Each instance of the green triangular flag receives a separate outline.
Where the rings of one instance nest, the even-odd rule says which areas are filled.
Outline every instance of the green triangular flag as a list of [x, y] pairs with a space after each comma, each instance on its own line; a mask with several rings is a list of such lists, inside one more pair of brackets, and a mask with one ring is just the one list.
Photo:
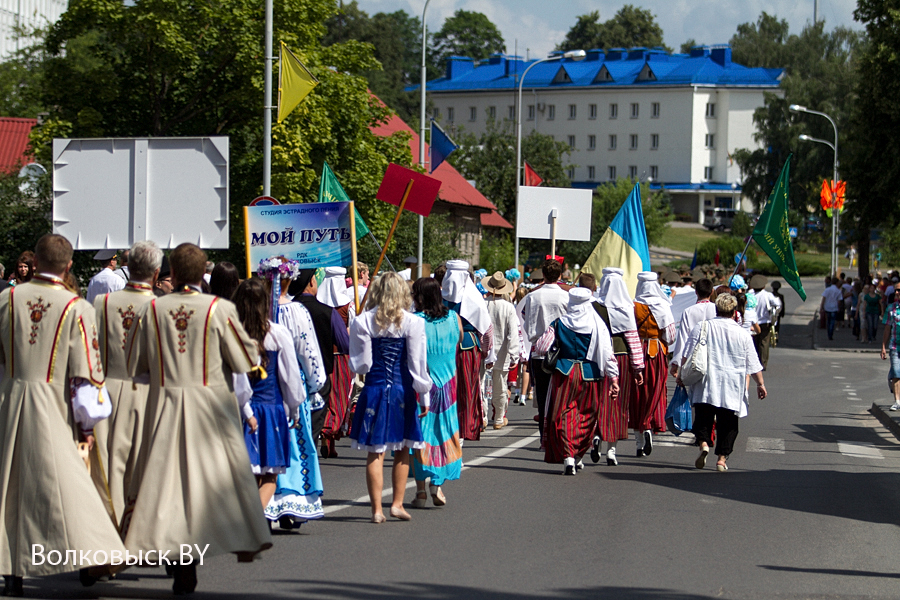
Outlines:
[[769, 198], [768, 202], [753, 231], [752, 237], [770, 258], [778, 268], [780, 273], [786, 281], [799, 295], [805, 301], [807, 297], [801, 282], [792, 248], [788, 220], [789, 170], [791, 156], [789, 156]]
[[[327, 163], [324, 163], [319, 192], [319, 202], [349, 202], [351, 200], [342, 187], [340, 183]], [[360, 215], [358, 210], [354, 210], [355, 217], [356, 239], [360, 239], [369, 233], [369, 229]]]

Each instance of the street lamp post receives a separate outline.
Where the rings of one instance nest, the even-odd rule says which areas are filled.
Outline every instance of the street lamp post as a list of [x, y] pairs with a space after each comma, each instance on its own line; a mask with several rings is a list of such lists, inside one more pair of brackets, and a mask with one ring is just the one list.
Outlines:
[[[427, 29], [425, 20], [425, 16], [430, 0], [426, 0], [423, 10], [422, 23], [422, 57], [420, 75], [421, 84], [420, 99], [420, 128], [419, 151], [419, 161], [420, 165], [424, 170], [425, 164], [426, 100], [426, 33]], [[424, 216], [418, 215], [418, 224], [417, 261], [416, 277], [421, 278], [423, 274], [422, 268], [423, 256]]]
[[[814, 138], [804, 134], [800, 135], [799, 139], [803, 141], [810, 141], [823, 144], [830, 147], [834, 151], [833, 172], [833, 180], [835, 187], [838, 180], [838, 168], [839, 164], [838, 155], [838, 130], [835, 121], [828, 115], [822, 112], [812, 110], [800, 105], [792, 104], [789, 108], [790, 112], [801, 113], [808, 113], [824, 117], [829, 121], [834, 130], [834, 140], [833, 144], [825, 140]], [[831, 271], [832, 276], [836, 274], [838, 266], [837, 257], [837, 233], [839, 229], [839, 210], [833, 208], [832, 217], [833, 221], [832, 226]]]
[[521, 151], [522, 129], [521, 115], [522, 93], [524, 81], [529, 71], [535, 66], [542, 63], [568, 58], [576, 61], [580, 61], [586, 58], [587, 54], [584, 50], [572, 50], [564, 53], [551, 56], [535, 61], [526, 68], [519, 81], [518, 89], [517, 110], [517, 143], [516, 158], [517, 162], [516, 179], [516, 225], [514, 251], [514, 257], [515, 267], [518, 268], [519, 252], [519, 238], [517, 229], [519, 213], [519, 200], [520, 196], [519, 189], [522, 184], [522, 160]]

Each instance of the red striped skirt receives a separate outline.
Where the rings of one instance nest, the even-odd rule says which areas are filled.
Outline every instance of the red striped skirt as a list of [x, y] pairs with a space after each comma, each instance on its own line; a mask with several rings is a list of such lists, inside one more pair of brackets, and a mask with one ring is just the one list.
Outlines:
[[545, 463], [561, 463], [568, 457], [581, 458], [590, 448], [593, 435], [596, 428], [597, 414], [602, 387], [602, 380], [586, 381], [582, 379], [581, 369], [576, 366], [567, 377], [556, 370], [552, 375], [548, 394], [547, 423], [545, 430]]
[[350, 396], [352, 388], [353, 374], [349, 367], [349, 355], [334, 354], [334, 369], [332, 375], [332, 388], [329, 398], [322, 435], [325, 440], [341, 440], [343, 426], [345, 422], [350, 402]]
[[636, 430], [651, 430], [656, 433], [665, 431], [665, 413], [667, 405], [667, 389], [666, 385], [668, 376], [666, 355], [660, 351], [653, 359], [645, 353], [644, 357], [645, 365], [644, 382], [642, 386], [632, 385], [632, 389], [629, 395], [629, 428]]
[[615, 354], [619, 370], [619, 383], [620, 389], [618, 397], [614, 399], [609, 398], [609, 386], [611, 378], [607, 377], [603, 379], [603, 383], [600, 398], [596, 433], [603, 441], [612, 442], [628, 438], [628, 402], [634, 383], [630, 359], [627, 354]]
[[476, 348], [466, 350], [458, 350], [456, 359], [457, 363], [457, 407], [460, 435], [461, 439], [475, 441], [479, 440], [484, 417], [480, 380], [480, 368], [482, 360], [482, 352]]

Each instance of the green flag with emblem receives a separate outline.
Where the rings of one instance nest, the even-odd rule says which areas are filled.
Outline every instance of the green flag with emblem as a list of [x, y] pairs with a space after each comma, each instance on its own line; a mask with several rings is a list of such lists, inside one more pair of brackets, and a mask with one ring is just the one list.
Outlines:
[[[326, 162], [323, 167], [318, 202], [348, 202], [351, 200], [342, 187], [340, 183]], [[356, 234], [357, 241], [369, 233], [369, 229], [357, 210], [354, 209]]]

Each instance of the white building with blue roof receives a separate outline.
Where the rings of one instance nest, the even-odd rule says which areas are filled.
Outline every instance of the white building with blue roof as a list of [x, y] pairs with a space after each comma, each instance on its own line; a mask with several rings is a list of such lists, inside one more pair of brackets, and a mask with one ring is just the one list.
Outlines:
[[[783, 69], [750, 68], [734, 63], [729, 46], [699, 46], [687, 54], [670, 54], [661, 49], [591, 50], [583, 61], [562, 59], [539, 64], [529, 71], [523, 87], [522, 111], [523, 137], [536, 130], [571, 145], [569, 176], [575, 187], [593, 187], [618, 177], [649, 178], [654, 189], [664, 186], [672, 195], [675, 214], [688, 214], [692, 220], [703, 223], [707, 208], [750, 208], [750, 202], [741, 202], [741, 173], [731, 157], [737, 148], [757, 149], [753, 112], [764, 105], [764, 93], [784, 94], [779, 87]], [[436, 119], [451, 132], [463, 130], [480, 136], [491, 119], [515, 121], [519, 78], [531, 62], [514, 56], [496, 55], [476, 65], [470, 57], [451, 57], [447, 62], [445, 76], [427, 83]]]

